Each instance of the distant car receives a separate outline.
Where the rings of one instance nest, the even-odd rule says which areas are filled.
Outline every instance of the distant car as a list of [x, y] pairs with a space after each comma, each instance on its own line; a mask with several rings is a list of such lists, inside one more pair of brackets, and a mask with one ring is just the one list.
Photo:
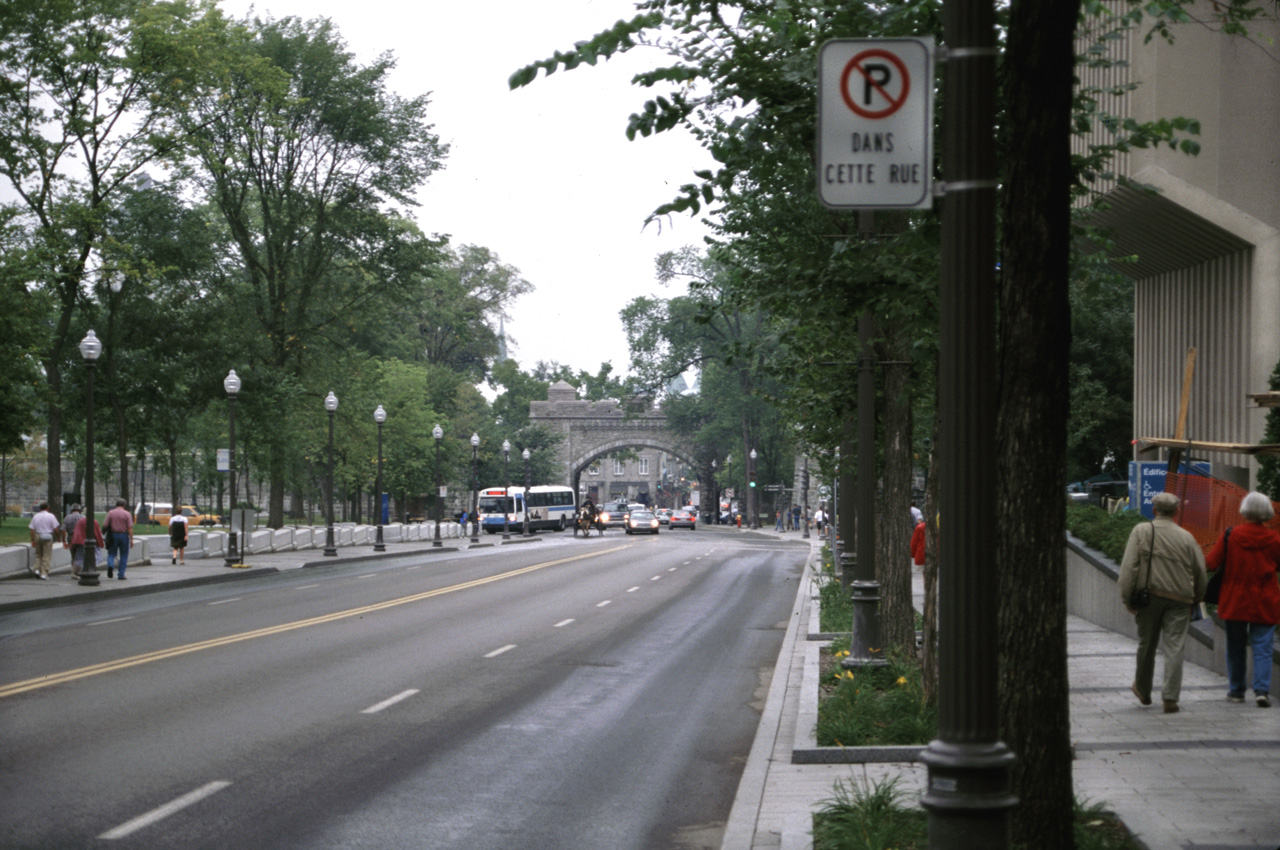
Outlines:
[[665, 509], [659, 509], [654, 512], [655, 516], [658, 518], [660, 525], [668, 525], [672, 514], [672, 510], [663, 508]]
[[625, 523], [625, 530], [627, 534], [640, 533], [647, 533], [658, 534], [660, 527], [659, 519], [650, 511], [634, 510], [628, 514]]
[[604, 527], [621, 527], [625, 525], [626, 518], [630, 511], [627, 502], [609, 502], [603, 504], [600, 508], [598, 520]]
[[673, 512], [669, 522], [670, 528], [686, 527], [692, 530], [696, 530], [696, 524], [697, 520], [696, 516], [691, 510], [685, 509], [680, 509]]

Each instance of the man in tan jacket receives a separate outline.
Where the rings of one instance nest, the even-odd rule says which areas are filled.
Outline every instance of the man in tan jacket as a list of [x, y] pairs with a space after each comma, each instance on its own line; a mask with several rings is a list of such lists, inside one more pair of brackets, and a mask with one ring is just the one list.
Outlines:
[[[1191, 606], [1203, 598], [1207, 584], [1204, 554], [1192, 535], [1173, 521], [1181, 502], [1174, 494], [1162, 493], [1153, 498], [1154, 518], [1152, 522], [1136, 526], [1128, 539], [1118, 582], [1122, 602], [1135, 617], [1138, 631], [1137, 666], [1132, 691], [1143, 705], [1150, 705], [1156, 651], [1162, 637], [1166, 657], [1162, 689], [1164, 713], [1177, 713], [1181, 685], [1185, 640], [1190, 623]], [[1146, 587], [1149, 593], [1150, 602], [1136, 611], [1130, 604], [1133, 591]]]

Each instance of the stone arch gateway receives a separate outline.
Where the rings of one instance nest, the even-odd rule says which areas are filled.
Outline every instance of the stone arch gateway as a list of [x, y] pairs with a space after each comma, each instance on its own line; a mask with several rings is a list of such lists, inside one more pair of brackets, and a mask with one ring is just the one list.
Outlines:
[[535, 401], [530, 404], [530, 424], [540, 425], [564, 437], [557, 451], [557, 467], [563, 471], [561, 482], [581, 493], [581, 475], [597, 460], [621, 449], [651, 449], [667, 453], [697, 468], [692, 445], [668, 429], [665, 414], [646, 405], [625, 406], [615, 400], [587, 401], [578, 399], [575, 388], [562, 380], [549, 387], [547, 402]]

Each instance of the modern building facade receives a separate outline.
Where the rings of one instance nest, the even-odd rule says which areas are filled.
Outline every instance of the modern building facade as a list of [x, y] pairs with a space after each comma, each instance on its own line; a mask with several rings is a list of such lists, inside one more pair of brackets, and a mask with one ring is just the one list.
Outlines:
[[[1111, 92], [1099, 96], [1100, 104], [1121, 128], [1125, 119], [1148, 121], [1186, 117], [1199, 121], [1199, 155], [1192, 156], [1164, 145], [1121, 153], [1113, 163], [1116, 176], [1099, 184], [1103, 202], [1094, 220], [1110, 229], [1117, 255], [1132, 260], [1116, 266], [1135, 281], [1134, 378], [1134, 438], [1174, 438], [1189, 348], [1197, 349], [1184, 440], [1250, 444], [1262, 443], [1266, 411], [1251, 403], [1247, 394], [1264, 392], [1280, 357], [1280, 26], [1273, 16], [1249, 23], [1249, 36], [1223, 34], [1215, 2], [1200, 2], [1189, 8], [1193, 21], [1171, 25], [1172, 44], [1157, 34], [1146, 40], [1151, 21], [1102, 43], [1110, 65], [1080, 69], [1081, 85]], [[1245, 487], [1253, 487], [1257, 462], [1243, 453], [1199, 451], [1195, 457], [1212, 462], [1214, 475]], [[1098, 121], [1091, 135], [1075, 139], [1077, 153], [1090, 143], [1115, 138], [1111, 128]], [[1167, 450], [1135, 445], [1138, 459], [1157, 459]], [[1090, 42], [1108, 28], [1106, 20], [1093, 19]], [[1110, 3], [1117, 14], [1132, 8], [1125, 2]]]

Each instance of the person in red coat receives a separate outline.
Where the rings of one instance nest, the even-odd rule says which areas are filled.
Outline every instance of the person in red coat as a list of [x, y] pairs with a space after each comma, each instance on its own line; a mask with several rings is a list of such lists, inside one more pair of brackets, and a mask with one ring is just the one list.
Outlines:
[[925, 563], [926, 549], [926, 523], [922, 520], [915, 525], [910, 544], [910, 549], [913, 559], [914, 564], [922, 567]]
[[1228, 701], [1239, 703], [1244, 701], [1247, 644], [1251, 647], [1254, 665], [1252, 685], [1258, 707], [1270, 707], [1269, 690], [1272, 667], [1272, 649], [1276, 625], [1280, 620], [1280, 582], [1276, 576], [1280, 565], [1280, 534], [1264, 525], [1275, 516], [1271, 500], [1264, 494], [1252, 491], [1241, 500], [1240, 513], [1245, 522], [1226, 531], [1206, 558], [1207, 570], [1224, 569], [1217, 613], [1226, 623], [1226, 660], [1229, 684]]

